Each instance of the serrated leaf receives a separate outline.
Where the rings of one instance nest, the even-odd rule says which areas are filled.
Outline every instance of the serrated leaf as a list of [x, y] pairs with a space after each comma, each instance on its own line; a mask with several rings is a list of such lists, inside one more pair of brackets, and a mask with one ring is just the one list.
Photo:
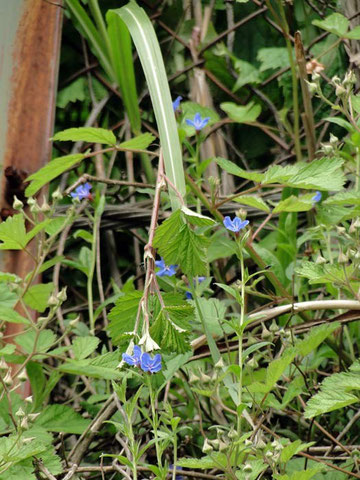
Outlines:
[[323, 203], [327, 205], [339, 205], [343, 206], [348, 205], [360, 205], [360, 192], [355, 190], [349, 190], [345, 192], [340, 192], [334, 195], [327, 198]]
[[243, 86], [247, 84], [258, 84], [260, 81], [260, 75], [258, 69], [248, 62], [237, 58], [234, 62], [234, 68], [238, 76], [235, 84], [232, 90], [234, 93]]
[[280, 201], [274, 209], [272, 213], [289, 212], [293, 212], [308, 211], [313, 207], [313, 203], [312, 199], [314, 195], [313, 193], [298, 197], [292, 195], [284, 200]]
[[55, 404], [46, 406], [35, 422], [35, 426], [40, 426], [48, 431], [54, 432], [76, 434], [82, 434], [89, 424], [90, 420], [84, 418], [70, 407], [65, 405]]
[[289, 59], [288, 50], [284, 47], [266, 47], [259, 50], [257, 55], [257, 59], [261, 64], [260, 68], [260, 72], [266, 71], [266, 70], [270, 69], [274, 70], [290, 66]]
[[232, 102], [225, 102], [220, 105], [222, 110], [226, 112], [230, 119], [238, 123], [251, 123], [256, 121], [261, 112], [261, 106], [255, 102], [251, 102], [244, 106], [240, 106]]
[[212, 219], [209, 217], [200, 214], [191, 210], [185, 206], [184, 205], [181, 209], [187, 220], [192, 224], [198, 226], [207, 226], [214, 225], [216, 222]]
[[78, 78], [74, 81], [58, 92], [56, 102], [56, 106], [60, 108], [65, 108], [70, 102], [73, 103], [77, 101], [84, 101], [86, 97], [86, 78], [83, 76]]
[[299, 275], [309, 279], [309, 284], [328, 283], [332, 283], [341, 282], [347, 279], [351, 279], [353, 272], [353, 266], [346, 266], [345, 271], [341, 265], [335, 264], [316, 264], [313, 262], [303, 261], [295, 270]]
[[331, 158], [323, 157], [323, 158], [316, 160], [301, 167], [298, 173], [292, 177], [286, 182], [288, 186], [299, 188], [319, 190], [330, 190], [334, 191], [341, 190], [345, 182], [345, 178], [341, 167], [343, 164], [343, 159], [333, 157]]
[[156, 229], [155, 235], [153, 243], [154, 247], [159, 249], [160, 255], [163, 256], [167, 264], [177, 264], [179, 246], [181, 239], [181, 235], [180, 231], [184, 224], [184, 222], [181, 214], [181, 210], [177, 210]]
[[0, 321], [2, 321], [14, 323], [27, 325], [31, 324], [30, 320], [29, 320], [21, 315], [16, 311], [12, 308], [0, 304]]
[[38, 192], [43, 186], [51, 181], [68, 170], [72, 168], [85, 158], [85, 154], [73, 154], [57, 158], [51, 161], [46, 165], [35, 173], [29, 176], [25, 181], [31, 181], [30, 185], [26, 188], [25, 193], [27, 197], [32, 196]]
[[264, 178], [264, 174], [257, 172], [251, 171], [247, 171], [242, 169], [232, 162], [226, 159], [219, 157], [213, 158], [219, 166], [230, 174], [256, 182], [262, 182], [263, 178]]
[[343, 37], [346, 33], [348, 29], [349, 25], [349, 20], [345, 17], [339, 13], [334, 13], [322, 20], [317, 19], [312, 21], [312, 24], [322, 29], [332, 33], [338, 36]]
[[140, 291], [133, 291], [127, 293], [116, 300], [115, 305], [111, 310], [108, 316], [109, 320], [108, 330], [114, 344], [116, 345], [120, 343], [126, 333], [133, 331], [135, 324], [139, 304], [142, 294]]
[[119, 143], [118, 148], [122, 149], [131, 150], [141, 150], [145, 149], [155, 140], [155, 136], [149, 133], [144, 133], [120, 144]]
[[22, 213], [7, 217], [6, 221], [0, 222], [0, 239], [3, 243], [0, 244], [0, 250], [21, 250], [25, 248], [27, 244], [27, 241], [24, 217]]
[[97, 347], [100, 341], [99, 338], [91, 336], [87, 336], [85, 337], [76, 337], [72, 345], [73, 352], [76, 360], [86, 359]]
[[298, 353], [302, 356], [306, 356], [314, 350], [329, 336], [337, 329], [341, 326], [339, 322], [334, 322], [330, 324], [325, 324], [312, 328], [310, 332], [306, 335], [304, 339], [296, 343], [295, 347]]
[[298, 454], [300, 452], [305, 450], [311, 446], [316, 442], [302, 443], [301, 440], [297, 440], [285, 446], [281, 452], [280, 459], [281, 462], [287, 463], [293, 456]]
[[[17, 344], [21, 347], [23, 351], [29, 354], [33, 352], [34, 346], [37, 353], [43, 353], [47, 352], [56, 341], [56, 336], [54, 332], [48, 329], [40, 331], [39, 335], [37, 336], [35, 331], [31, 330], [18, 336], [16, 340]], [[36, 340], [36, 345], [34, 344]]]
[[78, 128], [72, 128], [64, 130], [55, 134], [53, 138], [54, 141], [71, 141], [75, 142], [80, 141], [91, 143], [97, 143], [111, 145], [116, 145], [116, 138], [112, 131], [106, 129], [93, 127], [80, 127]]
[[26, 305], [41, 313], [45, 311], [48, 306], [47, 304], [48, 300], [54, 289], [54, 285], [52, 282], [45, 284], [37, 284], [30, 287], [27, 291], [24, 296], [24, 301]]
[[270, 212], [270, 208], [269, 207], [262, 198], [258, 196], [246, 195], [242, 195], [234, 199], [234, 201], [240, 204], [253, 207], [260, 210], [264, 211], [268, 213]]

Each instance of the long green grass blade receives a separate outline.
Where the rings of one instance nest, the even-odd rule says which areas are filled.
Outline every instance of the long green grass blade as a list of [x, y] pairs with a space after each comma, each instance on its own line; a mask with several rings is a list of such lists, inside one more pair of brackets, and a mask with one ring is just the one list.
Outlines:
[[112, 80], [114, 77], [114, 72], [110, 60], [106, 44], [88, 15], [82, 6], [80, 5], [79, 0], [67, 0], [67, 5], [72, 15], [76, 20], [85, 37], [89, 40], [89, 43], [93, 50], [97, 58], [107, 74]]
[[[175, 117], [173, 110], [171, 97], [164, 64], [159, 44], [154, 30], [150, 20], [142, 8], [141, 8], [134, 2], [132, 1], [123, 7], [108, 12], [108, 18], [113, 15], [120, 16], [128, 28], [136, 48], [142, 65], [149, 90], [158, 127], [161, 144], [163, 151], [166, 175], [175, 186], [181, 195], [185, 196], [185, 182], [181, 150]], [[173, 210], [179, 208], [180, 204], [179, 200], [170, 187], [170, 197]]]

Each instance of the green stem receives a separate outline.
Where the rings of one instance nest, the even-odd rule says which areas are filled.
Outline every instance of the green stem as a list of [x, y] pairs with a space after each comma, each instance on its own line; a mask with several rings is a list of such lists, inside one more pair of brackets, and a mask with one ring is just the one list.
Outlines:
[[154, 393], [152, 388], [150, 376], [147, 376], [147, 381], [149, 389], [150, 403], [151, 403], [152, 419], [153, 419], [152, 424], [154, 431], [155, 444], [158, 466], [160, 469], [162, 465], [161, 453], [158, 441], [158, 435], [157, 431], [158, 425], [158, 417], [156, 412], [155, 403]]
[[91, 261], [89, 267], [89, 272], [87, 278], [87, 285], [88, 307], [89, 321], [90, 327], [90, 331], [91, 335], [95, 335], [95, 321], [94, 317], [93, 296], [93, 279], [95, 270], [96, 260], [97, 235], [97, 222], [98, 220], [96, 214], [93, 225], [93, 236], [91, 256]]
[[[241, 310], [239, 323], [238, 344], [238, 364], [240, 369], [239, 373], [238, 394], [238, 405], [240, 406], [242, 402], [242, 381], [243, 375], [242, 338], [242, 334], [245, 315], [245, 284], [244, 265], [244, 261], [241, 242], [239, 237], [237, 238], [238, 254], [238, 258], [240, 262], [241, 282]], [[241, 433], [241, 415], [238, 414], [237, 423], [237, 429], [239, 436]]]

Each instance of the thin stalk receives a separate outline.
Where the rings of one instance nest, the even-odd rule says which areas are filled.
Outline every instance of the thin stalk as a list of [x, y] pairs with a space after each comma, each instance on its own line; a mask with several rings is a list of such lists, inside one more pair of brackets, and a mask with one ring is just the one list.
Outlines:
[[[242, 389], [243, 367], [242, 344], [242, 333], [245, 315], [245, 284], [244, 265], [244, 261], [241, 242], [239, 237], [237, 238], [238, 254], [238, 258], [240, 262], [241, 284], [241, 299], [242, 301], [240, 307], [241, 307], [239, 323], [238, 344], [238, 363], [240, 370], [239, 374], [238, 391], [238, 405], [240, 406], [242, 402]], [[241, 433], [241, 415], [238, 414], [237, 419], [237, 429], [239, 436]]]
[[95, 322], [94, 318], [93, 295], [93, 291], [92, 287], [95, 269], [96, 262], [97, 238], [97, 233], [98, 229], [97, 226], [98, 220], [96, 215], [95, 217], [93, 227], [93, 238], [91, 254], [91, 260], [89, 268], [89, 272], [87, 278], [87, 285], [88, 307], [90, 330], [91, 335], [95, 335]]
[[154, 399], [154, 394], [151, 383], [151, 379], [148, 375], [147, 378], [147, 383], [148, 383], [150, 399], [152, 415], [154, 432], [155, 444], [157, 458], [158, 468], [162, 466], [161, 452], [159, 447], [158, 438], [157, 427], [158, 429], [158, 417], [156, 411]]

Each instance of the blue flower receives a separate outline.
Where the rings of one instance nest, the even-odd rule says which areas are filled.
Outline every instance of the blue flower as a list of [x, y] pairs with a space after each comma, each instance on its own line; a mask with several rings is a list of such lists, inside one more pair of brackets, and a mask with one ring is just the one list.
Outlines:
[[144, 352], [141, 356], [140, 361], [140, 365], [141, 369], [145, 372], [154, 373], [156, 373], [160, 371], [162, 367], [161, 360], [161, 356], [160, 354], [156, 354], [152, 359], [148, 352]]
[[70, 193], [71, 197], [76, 198], [79, 200], [92, 198], [91, 197], [91, 195], [90, 191], [92, 187], [92, 185], [88, 182], [83, 185], [78, 186], [75, 190], [75, 191]]
[[182, 101], [182, 97], [180, 96], [178, 96], [172, 104], [174, 112], [176, 112], [179, 110], [181, 99]]
[[198, 275], [197, 280], [199, 284], [203, 282], [206, 278], [205, 276], [199, 276]]
[[176, 274], [177, 265], [171, 265], [167, 266], [164, 260], [161, 256], [161, 260], [159, 260], [155, 261], [155, 265], [161, 269], [155, 274], [160, 277], [167, 276], [172, 276]]
[[135, 345], [133, 350], [133, 354], [132, 356], [125, 353], [122, 354], [122, 357], [125, 362], [131, 366], [135, 366], [139, 367], [140, 366], [141, 358], [142, 354], [141, 349], [139, 346]]
[[185, 293], [186, 299], [191, 300], [192, 300], [193, 297], [191, 292], [190, 291], [186, 291]]
[[[184, 480], [184, 477], [181, 475], [176, 475], [175, 479], [178, 480]], [[174, 465], [172, 464], [170, 464], [169, 467], [170, 470], [174, 469]], [[182, 467], [178, 466], [176, 466], [176, 470], [182, 470]]]
[[194, 117], [194, 120], [187, 119], [185, 120], [187, 125], [194, 127], [196, 131], [200, 131], [201, 130], [207, 125], [210, 119], [210, 117], [205, 117], [207, 118], [202, 119], [200, 113], [196, 113]]
[[233, 221], [229, 216], [226, 216], [223, 221], [224, 226], [229, 230], [233, 232], [237, 233], [249, 224], [249, 221], [247, 220], [242, 221], [240, 218], [235, 216]]
[[321, 192], [317, 191], [316, 191], [315, 195], [311, 199], [313, 203], [317, 203], [321, 200], [322, 196]]

